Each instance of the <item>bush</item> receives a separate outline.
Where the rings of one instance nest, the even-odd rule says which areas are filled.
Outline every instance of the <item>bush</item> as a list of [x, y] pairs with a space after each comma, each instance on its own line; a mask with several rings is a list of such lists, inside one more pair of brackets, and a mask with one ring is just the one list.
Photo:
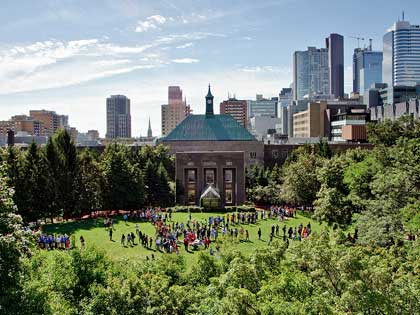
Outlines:
[[188, 213], [186, 212], [194, 213], [198, 213], [203, 212], [203, 208], [198, 206], [176, 206], [168, 208], [167, 207], [167, 211], [172, 211], [173, 213], [178, 212], [183, 212]]

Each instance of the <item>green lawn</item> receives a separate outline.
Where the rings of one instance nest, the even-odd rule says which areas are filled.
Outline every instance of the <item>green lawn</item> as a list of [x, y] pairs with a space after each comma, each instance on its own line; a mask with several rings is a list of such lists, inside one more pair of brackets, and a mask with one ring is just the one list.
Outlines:
[[[103, 218], [80, 221], [67, 222], [45, 225], [43, 228], [44, 233], [69, 234], [75, 233], [77, 246], [80, 246], [79, 238], [82, 234], [85, 240], [86, 246], [94, 245], [95, 247], [104, 249], [110, 256], [116, 259], [146, 259], [146, 255], [150, 257], [152, 253], [157, 257], [161, 255], [167, 255], [155, 250], [147, 249], [141, 245], [137, 245], [132, 247], [123, 247], [120, 243], [121, 235], [130, 232], [135, 232], [135, 222], [130, 222], [126, 223], [122, 220], [122, 216], [114, 217], [114, 222], [113, 241], [109, 240], [108, 232], [103, 226]], [[219, 241], [234, 243], [237, 248], [245, 254], [251, 253], [256, 249], [268, 246], [269, 235], [271, 231], [271, 226], [279, 223], [280, 229], [280, 240], [282, 237], [282, 229], [283, 225], [296, 227], [301, 223], [305, 226], [310, 222], [312, 227], [312, 231], [320, 231], [321, 227], [319, 223], [313, 220], [305, 214], [299, 214], [294, 218], [289, 218], [281, 223], [276, 219], [270, 219], [258, 220], [256, 224], [244, 224], [243, 227], [249, 231], [250, 238], [249, 242], [235, 240], [231, 240], [230, 235], [223, 239], [221, 232], [219, 232]], [[148, 222], [139, 223], [140, 230], [150, 236], [155, 240], [155, 230], [153, 225]], [[185, 252], [183, 244], [180, 244], [180, 253], [186, 256], [187, 263], [193, 263], [199, 251], [203, 251], [204, 249], [196, 251]], [[211, 216], [224, 215], [221, 213], [192, 213], [192, 220], [196, 220], [202, 222]], [[174, 213], [171, 220], [179, 223], [188, 221], [188, 213]], [[261, 226], [262, 234], [262, 239], [258, 240], [257, 230]], [[138, 238], [135, 239], [136, 243], [138, 243]], [[235, 225], [239, 228], [242, 225]], [[213, 242], [211, 246], [215, 246]]]

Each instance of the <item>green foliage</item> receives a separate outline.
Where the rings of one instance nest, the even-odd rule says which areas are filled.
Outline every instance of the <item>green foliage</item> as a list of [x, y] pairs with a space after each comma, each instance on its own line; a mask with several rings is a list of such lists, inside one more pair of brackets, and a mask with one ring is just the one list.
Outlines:
[[142, 206], [145, 199], [144, 192], [145, 192], [142, 171], [138, 168], [130, 164], [129, 160], [127, 159], [128, 149], [124, 146], [114, 143], [107, 147], [103, 155], [103, 159], [101, 165], [105, 183], [104, 196], [105, 207], [108, 209], [136, 209]]
[[282, 197], [286, 202], [297, 205], [311, 206], [316, 198], [316, 195], [320, 188], [320, 183], [317, 177], [317, 170], [322, 164], [323, 160], [319, 155], [308, 153], [305, 151], [300, 151], [303, 153], [296, 157], [296, 160], [285, 165], [283, 183], [281, 187], [281, 193]]

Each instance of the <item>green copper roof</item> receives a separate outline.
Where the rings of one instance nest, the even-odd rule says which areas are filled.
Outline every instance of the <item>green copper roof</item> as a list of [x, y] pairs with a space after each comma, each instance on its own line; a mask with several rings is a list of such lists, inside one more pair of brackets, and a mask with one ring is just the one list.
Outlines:
[[245, 128], [230, 115], [215, 115], [211, 116], [201, 115], [189, 115], [173, 130], [169, 133], [170, 134], [161, 140], [164, 141], [197, 141], [201, 140], [210, 141], [256, 141], [255, 137]]

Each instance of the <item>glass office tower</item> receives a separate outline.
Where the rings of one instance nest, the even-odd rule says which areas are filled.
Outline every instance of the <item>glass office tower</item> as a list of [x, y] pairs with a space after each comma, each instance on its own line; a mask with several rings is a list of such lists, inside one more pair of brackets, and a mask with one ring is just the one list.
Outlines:
[[412, 86], [420, 83], [420, 25], [412, 25], [407, 21], [397, 21], [383, 37], [383, 81], [388, 84], [388, 87], [399, 86]]
[[373, 84], [382, 82], [382, 69], [383, 53], [378, 51], [372, 51], [371, 45], [367, 48], [363, 49], [358, 48], [354, 50], [353, 59], [353, 92], [355, 93], [364, 94]]

